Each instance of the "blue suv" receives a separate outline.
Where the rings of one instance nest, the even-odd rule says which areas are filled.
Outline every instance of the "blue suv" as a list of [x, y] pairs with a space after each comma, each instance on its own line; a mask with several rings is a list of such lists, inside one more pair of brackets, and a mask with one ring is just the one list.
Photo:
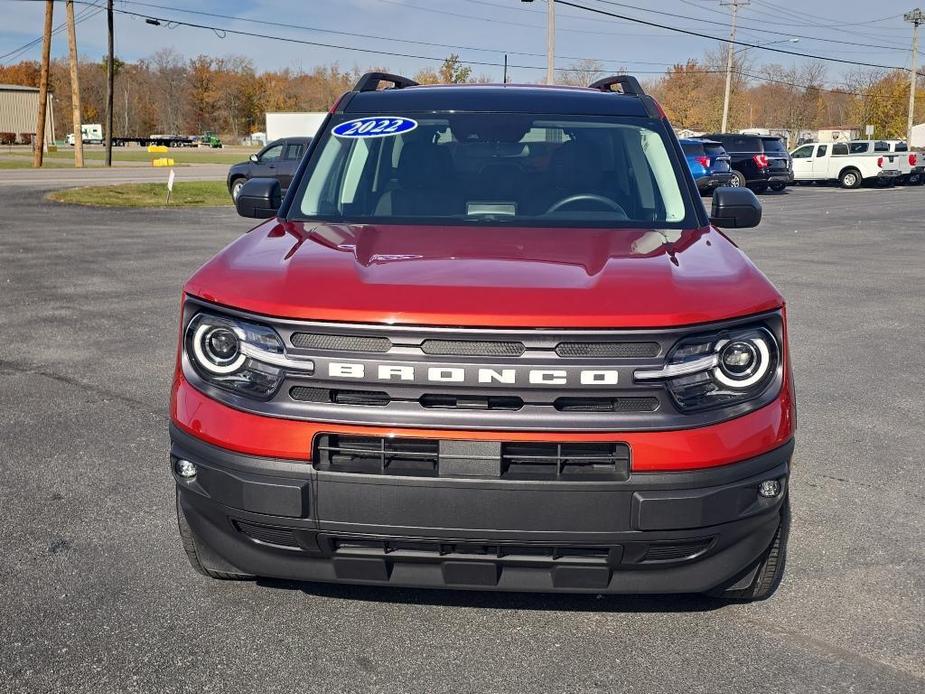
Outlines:
[[686, 160], [701, 194], [709, 194], [719, 186], [734, 185], [735, 177], [730, 165], [730, 158], [721, 143], [709, 140], [693, 139], [681, 139], [680, 143], [685, 154]]

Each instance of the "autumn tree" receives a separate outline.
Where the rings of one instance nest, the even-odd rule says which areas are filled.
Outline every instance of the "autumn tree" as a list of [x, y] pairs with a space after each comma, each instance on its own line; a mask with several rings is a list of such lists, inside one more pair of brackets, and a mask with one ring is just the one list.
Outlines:
[[429, 68], [418, 71], [414, 77], [414, 81], [423, 84], [449, 84], [464, 83], [472, 81], [472, 67], [464, 66], [457, 54], [450, 54], [436, 71]]
[[[561, 85], [586, 87], [595, 81], [604, 77], [608, 74], [605, 70], [603, 63], [597, 60], [589, 59], [586, 59], [570, 64], [566, 69], [557, 71], [556, 76], [556, 83]], [[624, 70], [614, 70], [614, 73], [620, 73]]]

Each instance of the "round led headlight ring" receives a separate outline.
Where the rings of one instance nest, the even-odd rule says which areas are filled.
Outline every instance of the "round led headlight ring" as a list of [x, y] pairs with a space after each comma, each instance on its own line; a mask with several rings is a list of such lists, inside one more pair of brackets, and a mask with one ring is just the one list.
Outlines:
[[197, 363], [208, 371], [217, 374], [229, 374], [239, 369], [247, 357], [241, 352], [240, 343], [242, 337], [233, 329], [225, 326], [203, 323], [196, 330], [192, 340], [192, 347]]
[[723, 342], [717, 345], [717, 351], [719, 355], [719, 364], [713, 371], [713, 377], [720, 383], [725, 386], [738, 389], [747, 388], [759, 382], [766, 376], [771, 365], [771, 355], [767, 341], [761, 337], [751, 337]]

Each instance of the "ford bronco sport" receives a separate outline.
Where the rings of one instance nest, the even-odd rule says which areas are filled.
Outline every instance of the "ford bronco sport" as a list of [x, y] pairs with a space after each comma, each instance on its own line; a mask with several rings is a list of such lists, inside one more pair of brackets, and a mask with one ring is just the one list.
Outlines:
[[521, 86], [419, 86], [404, 77], [371, 72], [337, 102], [308, 150], [283, 200], [277, 179], [251, 179], [235, 202], [241, 215], [266, 219], [200, 268], [184, 287], [170, 426], [180, 534], [192, 567], [206, 576], [223, 579], [265, 577], [392, 586], [605, 593], [702, 592], [734, 600], [764, 599], [774, 592], [783, 572], [789, 523], [788, 478], [796, 420], [783, 297], [717, 227], [751, 227], [760, 221], [761, 207], [751, 190], [725, 187], [716, 191], [708, 218], [678, 142], [659, 105], [630, 76], [611, 77], [584, 88]]

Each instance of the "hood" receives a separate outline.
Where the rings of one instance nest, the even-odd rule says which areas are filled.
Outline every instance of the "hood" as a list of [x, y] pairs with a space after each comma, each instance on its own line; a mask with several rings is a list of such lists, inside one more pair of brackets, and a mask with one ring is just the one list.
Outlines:
[[726, 319], [775, 309], [783, 304], [780, 294], [729, 239], [711, 227], [689, 230], [539, 228], [322, 224], [272, 220], [243, 235], [202, 267], [187, 283], [186, 292], [208, 301], [274, 317], [328, 321], [483, 327], [628, 328], [670, 327]]

